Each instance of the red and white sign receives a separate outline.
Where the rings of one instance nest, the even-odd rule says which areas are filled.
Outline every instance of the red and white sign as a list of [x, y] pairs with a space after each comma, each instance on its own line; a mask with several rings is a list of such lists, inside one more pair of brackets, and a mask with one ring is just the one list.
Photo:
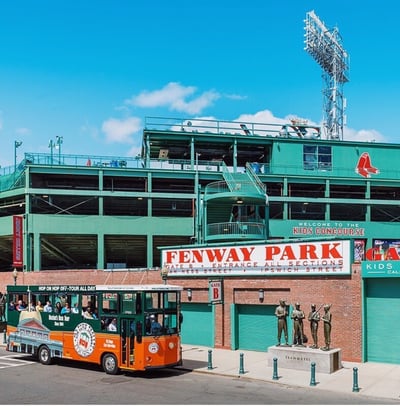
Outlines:
[[369, 178], [372, 174], [379, 174], [379, 169], [375, 167], [371, 164], [371, 160], [370, 156], [368, 152], [363, 152], [360, 157], [357, 163], [355, 170], [355, 172], [359, 174], [365, 178]]
[[23, 216], [13, 216], [13, 267], [18, 268], [23, 268]]
[[222, 302], [223, 298], [222, 297], [222, 280], [210, 280], [209, 283], [209, 299], [210, 303], [218, 303]]
[[162, 251], [162, 266], [168, 269], [168, 276], [223, 276], [276, 275], [339, 275], [350, 274], [351, 253], [350, 248], [350, 240], [336, 240], [338, 241], [315, 242], [304, 242], [281, 244], [253, 245], [233, 246], [203, 247], [180, 249], [170, 249]]

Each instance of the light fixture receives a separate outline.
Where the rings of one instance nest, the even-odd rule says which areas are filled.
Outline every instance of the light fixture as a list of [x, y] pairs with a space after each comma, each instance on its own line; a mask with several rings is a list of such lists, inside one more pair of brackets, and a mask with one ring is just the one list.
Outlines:
[[262, 303], [264, 300], [264, 291], [263, 289], [259, 289], [258, 294], [258, 298], [260, 303]]
[[188, 301], [191, 301], [192, 299], [192, 289], [188, 288], [187, 291], [187, 297]]
[[17, 153], [17, 148], [18, 148], [22, 145], [22, 141], [14, 141], [14, 178], [16, 175], [16, 169]]
[[56, 136], [55, 148], [58, 149], [59, 163], [60, 165], [61, 163], [61, 146], [63, 142], [63, 136]]
[[14, 280], [14, 286], [16, 285], [18, 276], [18, 272], [16, 268], [14, 268], [13, 272], [12, 272]]
[[53, 163], [53, 151], [56, 145], [54, 141], [51, 138], [49, 141], [48, 148], [50, 148], [50, 162], [52, 166]]
[[237, 200], [237, 204], [243, 204], [243, 200], [239, 198]]
[[161, 270], [161, 276], [164, 283], [165, 284], [167, 284], [168, 273], [168, 269], [164, 267]]

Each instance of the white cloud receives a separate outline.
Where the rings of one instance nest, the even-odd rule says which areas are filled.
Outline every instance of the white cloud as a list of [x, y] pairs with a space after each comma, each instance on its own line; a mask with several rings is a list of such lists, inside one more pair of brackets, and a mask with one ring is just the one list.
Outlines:
[[282, 124], [287, 123], [289, 122], [289, 118], [285, 118], [283, 119], [275, 117], [271, 111], [269, 110], [263, 110], [253, 114], [242, 114], [236, 119], [233, 121], [244, 122], [258, 123], [273, 124]]
[[204, 92], [198, 96], [195, 95], [197, 88], [193, 86], [182, 86], [181, 84], [174, 82], [170, 82], [160, 90], [156, 90], [151, 92], [147, 91], [143, 91], [138, 95], [126, 100], [127, 104], [144, 108], [153, 107], [166, 107], [173, 111], [177, 111], [189, 114], [199, 114], [204, 109], [213, 104], [213, 102], [221, 97], [219, 93], [212, 90]]
[[142, 147], [134, 146], [130, 148], [127, 154], [127, 156], [134, 157], [140, 156], [141, 154], [141, 148]]
[[[221, 94], [214, 90], [206, 91], [198, 95], [195, 93], [199, 90], [194, 86], [184, 86], [177, 82], [170, 82], [162, 88], [157, 90], [151, 91], [145, 90], [125, 101], [126, 106], [134, 106], [144, 108], [154, 108], [165, 107], [172, 111], [176, 111], [192, 115], [199, 115], [203, 110], [212, 105], [217, 99], [224, 98], [234, 100], [242, 100], [248, 97], [235, 94]], [[291, 119], [299, 119], [307, 122], [308, 126], [317, 126], [321, 128], [322, 139], [326, 138], [322, 122], [317, 123], [310, 119], [298, 117], [294, 114], [290, 114], [282, 118], [276, 117], [270, 110], [266, 109], [253, 114], [245, 113], [240, 115], [232, 122], [239, 123], [251, 123], [263, 125], [265, 131], [269, 130], [268, 124], [271, 124], [270, 129], [274, 135], [279, 130], [279, 126], [290, 123]], [[110, 119], [103, 124], [103, 130], [107, 135], [108, 141], [125, 142], [131, 141], [130, 135], [139, 130], [139, 124], [137, 121]], [[351, 141], [364, 141], [387, 142], [384, 136], [376, 130], [357, 130], [346, 128], [344, 130], [344, 140]], [[225, 122], [225, 131], [235, 130], [242, 131], [236, 125], [223, 120], [219, 120]], [[199, 117], [195, 119], [200, 126], [200, 120], [215, 120], [215, 117]], [[253, 126], [254, 130], [260, 129], [260, 126]], [[132, 126], [135, 130], [131, 130]], [[219, 131], [216, 127], [215, 131]]]
[[[326, 138], [322, 122], [316, 123], [309, 119], [298, 117], [294, 115], [287, 115], [286, 117], [282, 118], [275, 117], [270, 110], [265, 110], [252, 114], [241, 114], [235, 121], [239, 121], [254, 123], [283, 124], [287, 124], [294, 118], [302, 120], [306, 120], [308, 125], [313, 126], [319, 126], [321, 129], [322, 139]], [[385, 136], [380, 133], [376, 130], [370, 129], [355, 130], [347, 127], [345, 127], [343, 137], [344, 141], [355, 141], [378, 142], [388, 142]]]
[[80, 129], [84, 134], [88, 134], [91, 138], [95, 140], [98, 139], [99, 133], [99, 132], [98, 128], [92, 125], [87, 121], [86, 121], [84, 125], [82, 125]]
[[243, 100], [247, 99], [247, 96], [244, 96], [236, 94], [225, 94], [224, 97], [228, 99], [235, 100]]
[[[231, 133], [242, 133], [243, 130], [239, 124], [247, 124], [249, 129], [260, 135], [278, 135], [282, 127], [282, 125], [290, 123], [291, 119], [305, 120], [309, 126], [314, 127], [320, 126], [311, 120], [300, 118], [294, 115], [290, 115], [284, 118], [275, 117], [270, 110], [263, 110], [253, 114], [242, 114], [235, 119], [227, 121], [216, 118], [213, 116], [205, 116], [192, 118], [183, 124], [184, 130], [189, 131], [200, 129], [201, 132], [206, 127], [208, 132]], [[172, 130], [177, 131], [181, 130], [181, 125], [172, 127]]]
[[102, 123], [102, 131], [105, 133], [107, 142], [129, 143], [133, 143], [132, 135], [137, 132], [141, 129], [141, 122], [140, 118], [134, 117], [130, 117], [125, 119], [121, 119], [111, 118]]
[[366, 141], [383, 142], [387, 142], [386, 138], [382, 134], [375, 130], [366, 130], [364, 129], [360, 130], [356, 130], [349, 128], [345, 128], [344, 131], [344, 140], [351, 141]]
[[22, 128], [17, 128], [15, 132], [17, 133], [15, 134], [23, 135], [27, 135], [31, 134], [31, 130], [27, 128], [21, 127]]

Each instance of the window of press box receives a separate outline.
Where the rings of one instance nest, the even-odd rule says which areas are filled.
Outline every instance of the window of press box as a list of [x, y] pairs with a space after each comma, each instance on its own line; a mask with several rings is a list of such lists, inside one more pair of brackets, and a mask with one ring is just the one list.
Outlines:
[[323, 170], [328, 171], [332, 170], [332, 148], [329, 146], [305, 145], [303, 147], [303, 168], [306, 170]]

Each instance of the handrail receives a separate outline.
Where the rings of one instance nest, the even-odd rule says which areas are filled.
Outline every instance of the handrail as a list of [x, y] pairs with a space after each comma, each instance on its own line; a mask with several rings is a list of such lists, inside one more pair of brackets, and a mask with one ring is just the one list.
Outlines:
[[222, 172], [225, 180], [228, 185], [229, 189], [232, 191], [236, 189], [237, 189], [237, 183], [232, 174], [230, 173], [228, 168], [226, 164], [222, 160]]
[[246, 163], [246, 172], [248, 175], [254, 182], [256, 186], [259, 190], [261, 194], [266, 194], [266, 187], [265, 185], [259, 178], [256, 174], [252, 166], [248, 163]]

